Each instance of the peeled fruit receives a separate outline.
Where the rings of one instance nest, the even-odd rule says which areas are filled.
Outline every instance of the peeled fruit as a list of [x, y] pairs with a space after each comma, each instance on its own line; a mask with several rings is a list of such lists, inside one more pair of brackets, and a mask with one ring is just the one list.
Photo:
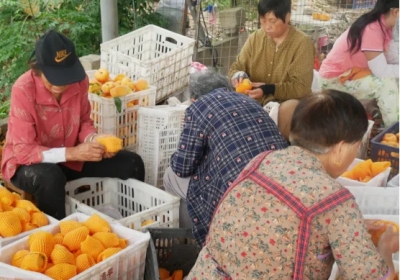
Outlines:
[[124, 96], [128, 94], [132, 93], [132, 91], [129, 87], [124, 85], [120, 85], [120, 86], [113, 87], [110, 91], [110, 95], [113, 97], [119, 97]]
[[104, 83], [108, 81], [109, 79], [109, 72], [108, 70], [104, 68], [102, 68], [98, 69], [95, 73], [95, 79], [101, 83]]
[[101, 87], [101, 90], [103, 94], [107, 94], [111, 92], [111, 91], [115, 86], [114, 82], [108, 82], [104, 83]]
[[149, 88], [149, 85], [147, 81], [143, 79], [140, 79], [136, 81], [135, 85], [135, 89], [136, 91], [140, 91], [145, 90]]
[[241, 93], [247, 94], [246, 93], [247, 90], [251, 90], [252, 89], [252, 85], [250, 80], [248, 79], [243, 79], [241, 83], [238, 84], [236, 88], [236, 92]]

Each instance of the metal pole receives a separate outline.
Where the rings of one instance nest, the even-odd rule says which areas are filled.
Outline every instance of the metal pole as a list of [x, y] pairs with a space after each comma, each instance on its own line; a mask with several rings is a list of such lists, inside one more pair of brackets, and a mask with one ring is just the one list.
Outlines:
[[100, 1], [101, 9], [101, 15], [102, 37], [102, 42], [105, 42], [111, 40], [119, 36], [118, 27], [118, 11], [117, 0], [102, 0]]

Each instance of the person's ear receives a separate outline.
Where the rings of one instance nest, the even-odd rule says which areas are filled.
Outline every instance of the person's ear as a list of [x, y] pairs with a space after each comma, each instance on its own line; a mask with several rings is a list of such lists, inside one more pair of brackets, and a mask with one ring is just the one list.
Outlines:
[[344, 146], [344, 141], [342, 141], [333, 146], [333, 147], [331, 151], [331, 161], [335, 166], [340, 167], [343, 163], [343, 156], [346, 151], [344, 150], [346, 150]]
[[291, 15], [291, 13], [287, 13], [289, 14], [286, 14], [285, 19], [285, 23], [288, 24], [290, 23]]

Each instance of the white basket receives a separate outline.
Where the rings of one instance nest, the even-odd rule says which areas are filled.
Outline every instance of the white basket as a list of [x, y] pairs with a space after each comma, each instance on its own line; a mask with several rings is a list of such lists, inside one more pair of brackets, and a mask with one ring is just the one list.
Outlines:
[[[123, 148], [127, 149], [131, 151], [136, 151], [136, 145], [138, 140], [137, 135], [137, 112], [140, 106], [155, 106], [156, 87], [149, 85], [149, 89], [129, 94], [120, 98], [121, 102], [121, 112], [119, 113], [114, 102], [114, 99], [102, 97], [95, 94], [89, 93], [88, 97], [91, 105], [91, 118], [98, 133], [110, 134], [115, 135], [123, 140]], [[94, 71], [87, 71], [89, 78], [94, 78]], [[138, 105], [132, 107], [128, 107], [128, 102], [133, 102]]]
[[399, 174], [395, 176], [388, 182], [387, 187], [397, 187], [398, 189], [399, 185]]
[[153, 25], [149, 25], [131, 32], [127, 34], [101, 44], [101, 66], [106, 68], [113, 73], [122, 73], [134, 80], [141, 78], [148, 80], [150, 84], [157, 86], [157, 95], [156, 102], [162, 101], [177, 91], [184, 90], [188, 84], [189, 80], [190, 67], [192, 60], [193, 51], [195, 40], [187, 37]]
[[139, 109], [138, 118], [138, 136], [140, 140], [138, 147], [137, 152], [142, 158], [144, 162], [146, 172], [145, 177], [145, 182], [153, 186], [159, 187], [163, 187], [163, 178], [165, 170], [168, 168], [171, 156], [177, 149], [184, 122], [185, 109], [186, 110], [188, 106], [184, 105], [178, 105], [176, 106], [158, 106]]
[[[397, 215], [364, 215], [364, 219], [374, 219], [389, 220], [398, 223], [399, 221], [399, 216]], [[336, 262], [335, 262], [332, 268], [332, 270], [330, 278], [327, 280], [336, 280], [338, 269]], [[399, 253], [395, 253], [397, 254], [393, 254], [393, 260], [396, 271], [397, 273], [399, 270]]]
[[[367, 187], [386, 187], [391, 168], [389, 166], [388, 168], [379, 174], [377, 175], [369, 181], [365, 183], [343, 177], [339, 177], [335, 180], [338, 182], [342, 185], [346, 187], [350, 186]], [[352, 169], [359, 163], [365, 160], [363, 160], [356, 158], [353, 162], [347, 169], [347, 171], [351, 170]]]
[[45, 226], [21, 233], [17, 235], [12, 237], [4, 238], [0, 237], [0, 248], [1, 248], [16, 241], [37, 231], [41, 230], [45, 231], [49, 228], [58, 223], [58, 220], [57, 220], [50, 216], [46, 215], [47, 219], [48, 217], [49, 224]]
[[111, 209], [117, 209], [124, 218], [117, 221], [124, 226], [138, 230], [142, 228], [141, 223], [147, 220], [151, 220], [155, 222], [145, 227], [179, 227], [179, 214], [180, 198], [174, 196], [169, 194], [164, 191], [134, 179], [123, 180], [108, 178], [83, 178], [66, 183], [66, 195], [67, 215], [76, 212], [81, 212], [90, 215], [96, 213], [110, 221], [114, 220], [98, 210], [102, 207], [107, 207]]
[[390, 188], [368, 187], [345, 187], [353, 194], [358, 205], [363, 215], [399, 215], [399, 188]]
[[[116, 233], [120, 237], [128, 240], [128, 246], [116, 254], [72, 278], [70, 280], [83, 280], [118, 279], [125, 280], [136, 279], [141, 280], [144, 276], [146, 253], [150, 238], [150, 234], [136, 231], [127, 228], [117, 223], [111, 223], [112, 232]], [[28, 235], [16, 242], [5, 247], [0, 250], [0, 279], [14, 280], [52, 279], [41, 273], [31, 272], [9, 265], [12, 255], [19, 250], [28, 249]], [[86, 220], [90, 217], [80, 213], [76, 213], [63, 220], [73, 220], [81, 222]], [[60, 232], [58, 223], [47, 230], [45, 230], [53, 234]]]
[[374, 121], [369, 120], [368, 123], [368, 128], [366, 132], [363, 137], [357, 156], [357, 158], [362, 159], [367, 159], [368, 150], [368, 146], [370, 142], [370, 138], [372, 129], [374, 124]]

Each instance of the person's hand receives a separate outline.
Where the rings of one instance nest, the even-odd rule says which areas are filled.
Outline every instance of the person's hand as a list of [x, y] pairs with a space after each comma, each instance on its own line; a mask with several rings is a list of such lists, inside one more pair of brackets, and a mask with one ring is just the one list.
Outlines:
[[233, 85], [235, 88], [242, 82], [244, 78], [241, 76], [239, 76], [239, 77], [232, 80]]
[[263, 90], [260, 88], [259, 87], [263, 85], [265, 85], [265, 83], [252, 83], [252, 86], [253, 88], [254, 89], [245, 91], [245, 92], [249, 97], [253, 99], [257, 99], [262, 98], [264, 94], [263, 95]]
[[231, 82], [234, 88], [235, 86], [235, 89], [238, 85], [240, 83], [244, 80], [242, 79], [248, 78], [248, 75], [243, 71], [239, 71], [235, 73], [232, 77]]
[[104, 146], [97, 142], [85, 142], [87, 143], [82, 143], [75, 147], [70, 147], [66, 149], [66, 160], [69, 161], [83, 161], [81, 162], [90, 161], [95, 162], [100, 161], [102, 160], [104, 153], [105, 155], [105, 150]]
[[380, 237], [379, 241], [378, 242], [378, 247], [383, 246], [389, 250], [392, 254], [397, 253], [399, 250], [399, 232], [396, 232], [394, 227], [392, 226], [394, 225], [389, 225], [385, 231]]
[[366, 219], [365, 222], [366, 227], [368, 231], [374, 231], [382, 229], [384, 226], [383, 224], [379, 225], [375, 224], [377, 222], [381, 220], [375, 219]]

